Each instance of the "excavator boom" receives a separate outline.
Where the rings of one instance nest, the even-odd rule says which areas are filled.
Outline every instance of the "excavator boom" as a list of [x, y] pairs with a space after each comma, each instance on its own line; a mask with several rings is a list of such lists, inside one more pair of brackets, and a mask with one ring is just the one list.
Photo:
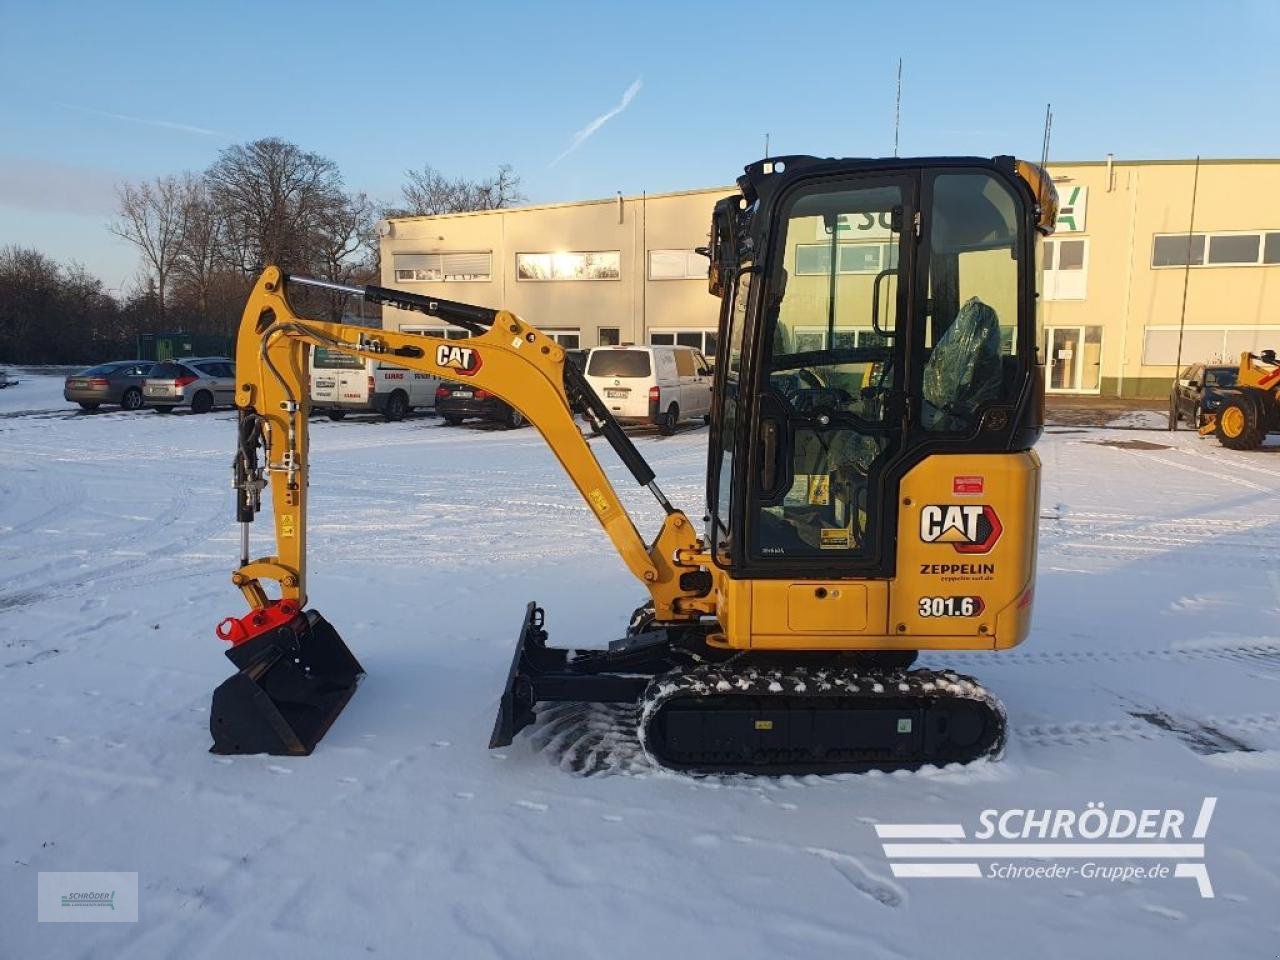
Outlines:
[[[306, 559], [309, 417], [308, 349], [316, 347], [382, 361], [441, 378], [464, 380], [496, 395], [520, 411], [543, 436], [631, 573], [648, 589], [657, 614], [667, 622], [689, 621], [709, 610], [706, 577], [699, 572], [701, 547], [689, 518], [669, 503], [656, 484], [652, 470], [556, 343], [512, 313], [409, 294], [376, 286], [350, 287], [286, 275], [273, 266], [262, 274], [249, 298], [237, 339], [238, 447], [234, 467], [242, 547], [241, 563], [231, 577], [252, 608], [247, 615], [222, 621], [217, 634], [232, 645], [227, 654], [240, 669], [215, 695], [211, 721], [216, 751], [239, 752], [264, 746], [269, 752], [308, 753], [349, 698], [363, 671], [333, 628], [313, 611], [307, 613]], [[300, 318], [289, 304], [289, 285], [323, 287], [439, 317], [472, 333], [467, 340], [448, 340]], [[571, 412], [568, 390], [588, 409], [637, 481], [651, 490], [665, 511], [663, 525], [651, 545], [641, 537]], [[249, 528], [268, 488], [273, 509], [275, 553], [251, 558]]]

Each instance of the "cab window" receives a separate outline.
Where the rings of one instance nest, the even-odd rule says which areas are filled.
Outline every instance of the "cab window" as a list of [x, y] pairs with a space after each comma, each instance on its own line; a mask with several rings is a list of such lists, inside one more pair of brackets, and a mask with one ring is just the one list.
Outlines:
[[977, 428], [985, 411], [993, 405], [1012, 402], [1017, 378], [1018, 281], [1019, 227], [1017, 202], [1007, 186], [988, 173], [944, 173], [934, 177], [929, 222], [928, 311], [924, 331], [925, 362], [921, 379], [923, 429], [936, 433], [969, 433]]

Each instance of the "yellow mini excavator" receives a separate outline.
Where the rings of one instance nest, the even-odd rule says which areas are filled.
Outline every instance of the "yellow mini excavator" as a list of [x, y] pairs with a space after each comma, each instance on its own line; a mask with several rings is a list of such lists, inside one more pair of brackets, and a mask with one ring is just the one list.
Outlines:
[[[549, 445], [625, 564], [650, 594], [622, 636], [589, 651], [550, 647], [542, 609], [529, 603], [500, 700], [490, 747], [507, 746], [548, 701], [634, 704], [636, 735], [655, 764], [690, 771], [819, 772], [909, 768], [995, 756], [1005, 741], [1005, 718], [998, 701], [974, 680], [948, 670], [910, 669], [920, 649], [1001, 650], [1025, 639], [1032, 611], [1040, 468], [1033, 446], [1042, 432], [1043, 384], [1038, 348], [1038, 242], [1054, 228], [1057, 195], [1042, 169], [1010, 157], [848, 160], [790, 156], [756, 161], [714, 210], [709, 243], [709, 288], [721, 301], [703, 527], [667, 501], [649, 465], [557, 343], [514, 313], [374, 286], [356, 288], [265, 270], [249, 298], [237, 340], [238, 446], [233, 468], [243, 557], [232, 577], [251, 609], [217, 626], [238, 671], [214, 693], [210, 724], [216, 753], [308, 754], [349, 700], [363, 670], [333, 627], [307, 606], [308, 350], [320, 347], [476, 385], [517, 408]], [[455, 341], [297, 317], [286, 295], [296, 285], [317, 286], [439, 318], [471, 334]], [[583, 409], [638, 483], [648, 488], [666, 513], [661, 528], [649, 543], [637, 531], [573, 415]], [[251, 560], [248, 531], [269, 487], [275, 553]]]

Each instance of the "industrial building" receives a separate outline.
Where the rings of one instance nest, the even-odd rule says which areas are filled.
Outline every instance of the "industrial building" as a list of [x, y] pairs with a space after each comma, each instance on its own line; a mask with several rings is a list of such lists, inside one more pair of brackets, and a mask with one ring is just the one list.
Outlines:
[[[1179, 365], [1210, 359], [1234, 360], [1243, 349], [1280, 348], [1280, 160], [1121, 161], [1108, 160], [1050, 164], [1062, 204], [1056, 233], [1045, 245], [1043, 284], [1047, 386], [1051, 392], [1116, 396], [1165, 395]], [[693, 249], [706, 243], [712, 206], [733, 187], [709, 189], [386, 221], [381, 242], [382, 282], [388, 286], [515, 311], [570, 347], [634, 342], [689, 344], [715, 356], [717, 301], [706, 292], [706, 260]], [[387, 308], [382, 322], [393, 329], [440, 332], [421, 316]], [[871, 270], [861, 258], [841, 256], [841, 270]]]

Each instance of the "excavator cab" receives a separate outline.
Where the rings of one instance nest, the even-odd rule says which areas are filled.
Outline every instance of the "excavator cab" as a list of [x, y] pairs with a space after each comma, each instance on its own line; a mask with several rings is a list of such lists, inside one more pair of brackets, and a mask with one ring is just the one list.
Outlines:
[[949, 452], [996, 453], [1029, 448], [1040, 431], [1035, 288], [1036, 206], [1012, 159], [896, 161], [859, 164], [789, 156], [753, 164], [740, 181], [741, 194], [720, 202], [714, 213], [711, 288], [722, 300], [707, 487], [708, 535], [717, 565], [731, 578], [893, 578], [900, 561], [895, 539], [901, 479], [926, 457]]
[[[544, 610], [528, 603], [499, 704], [489, 746], [504, 747], [553, 702], [631, 704], [631, 732], [655, 764], [692, 771], [791, 773], [908, 768], [995, 756], [1004, 742], [1004, 712], [978, 682], [948, 670], [908, 669], [921, 649], [1001, 650], [1021, 643], [1029, 631], [1034, 585], [1043, 384], [1037, 349], [1038, 239], [1053, 229], [1057, 195], [1042, 169], [1010, 157], [834, 160], [795, 156], [748, 165], [735, 193], [715, 205], [708, 248], [710, 292], [720, 299], [719, 341], [709, 439], [704, 530], [667, 500], [643, 455], [556, 342], [513, 313], [371, 285], [357, 288], [266, 270], [248, 301], [237, 339], [239, 441], [234, 472], [242, 561], [232, 578], [252, 609], [218, 628], [239, 671], [215, 692], [210, 724], [216, 752], [309, 753], [352, 694], [364, 669], [324, 617], [306, 607], [307, 349], [318, 347], [475, 384], [519, 410], [547, 442], [623, 562], [650, 594], [622, 634], [575, 650], [551, 646]], [[290, 284], [314, 286], [437, 317], [469, 332], [466, 343], [305, 319], [287, 301]], [[656, 537], [642, 538], [595, 454], [605, 443], [657, 501], [665, 517]], [[276, 553], [251, 560], [248, 528], [269, 487]], [[592, 447], [573, 412], [586, 411], [603, 440]]]

